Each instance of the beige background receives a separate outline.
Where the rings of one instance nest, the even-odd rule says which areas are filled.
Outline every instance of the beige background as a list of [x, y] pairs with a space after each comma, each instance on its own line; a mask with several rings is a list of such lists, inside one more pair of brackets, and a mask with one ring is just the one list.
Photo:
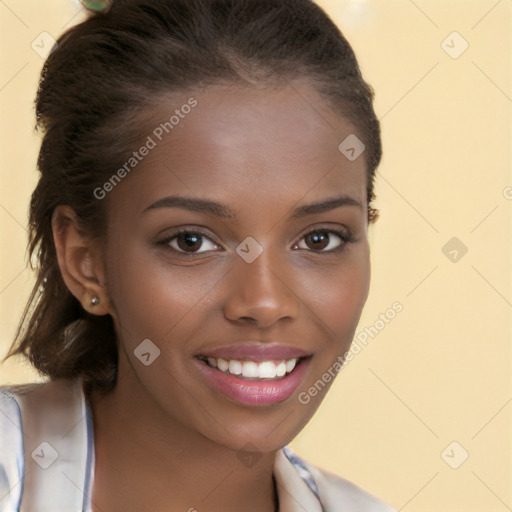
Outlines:
[[[343, 370], [316, 416], [291, 446], [309, 461], [346, 477], [395, 506], [409, 512], [455, 511], [502, 512], [512, 509], [512, 455], [511, 316], [512, 312], [511, 259], [512, 177], [510, 173], [512, 103], [511, 0], [478, 0], [323, 0], [319, 2], [335, 20], [353, 45], [365, 76], [376, 90], [376, 110], [382, 122], [384, 153], [376, 188], [381, 218], [371, 231], [373, 270], [372, 290], [358, 332], [370, 327], [397, 300], [404, 310], [374, 336]], [[1, 62], [0, 95], [1, 112], [0, 199], [0, 355], [7, 351], [33, 279], [25, 268], [26, 216], [29, 196], [37, 177], [35, 169], [39, 138], [31, 131], [34, 123], [32, 104], [43, 59], [31, 48], [32, 40], [42, 47], [40, 33], [47, 32], [56, 38], [65, 28], [83, 18], [72, 0], [5, 0], [0, 3]], [[37, 379], [26, 365], [9, 363], [0, 366], [0, 384]], [[441, 249], [454, 236], [469, 249], [466, 255], [450, 253]], [[450, 467], [460, 461], [467, 451], [469, 457], [457, 470]]]

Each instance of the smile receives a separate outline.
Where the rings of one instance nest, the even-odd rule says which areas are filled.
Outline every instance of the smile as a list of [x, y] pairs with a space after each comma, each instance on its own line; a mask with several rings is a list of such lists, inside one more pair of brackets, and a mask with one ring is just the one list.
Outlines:
[[195, 355], [196, 366], [203, 381], [210, 392], [217, 396], [245, 406], [266, 406], [278, 404], [288, 399], [305, 380], [309, 364], [312, 356], [291, 357], [282, 353], [278, 359], [275, 354], [250, 358], [250, 356], [234, 354], [230, 357], [214, 357], [210, 355]]
[[280, 379], [291, 373], [295, 368], [299, 360], [298, 358], [293, 358], [279, 361], [271, 360], [266, 360], [258, 362], [250, 360], [227, 359], [210, 357], [201, 357], [199, 358], [211, 367], [217, 369], [226, 374], [237, 376], [244, 379], [253, 380], [271, 380]]

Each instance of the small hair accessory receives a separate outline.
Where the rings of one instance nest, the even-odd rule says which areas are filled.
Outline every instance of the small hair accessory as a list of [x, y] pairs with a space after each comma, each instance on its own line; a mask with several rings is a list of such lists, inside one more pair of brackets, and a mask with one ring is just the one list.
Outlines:
[[90, 300], [90, 305], [93, 307], [97, 306], [100, 302], [100, 300], [98, 296], [92, 296]]
[[109, 11], [113, 4], [113, 0], [78, 0], [79, 5], [85, 10], [90, 13], [95, 14], [105, 14]]

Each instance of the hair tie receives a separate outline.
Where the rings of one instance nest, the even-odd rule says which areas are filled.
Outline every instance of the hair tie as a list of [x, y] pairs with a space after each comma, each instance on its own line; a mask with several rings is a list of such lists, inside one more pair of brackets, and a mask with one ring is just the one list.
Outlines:
[[113, 0], [79, 0], [79, 3], [82, 8], [90, 13], [95, 14], [105, 14], [109, 11], [113, 4]]

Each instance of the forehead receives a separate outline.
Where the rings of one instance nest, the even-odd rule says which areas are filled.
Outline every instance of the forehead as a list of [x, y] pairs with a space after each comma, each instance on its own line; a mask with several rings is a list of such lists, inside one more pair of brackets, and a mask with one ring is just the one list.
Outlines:
[[[148, 134], [155, 144], [126, 181], [126, 186], [136, 191], [135, 204], [141, 208], [165, 193], [184, 193], [188, 195], [220, 199], [235, 205], [264, 200], [270, 204], [288, 197], [290, 201], [298, 201], [306, 195], [312, 200], [338, 194], [349, 194], [366, 204], [366, 168], [364, 155], [351, 162], [338, 148], [341, 142], [356, 131], [349, 121], [331, 108], [326, 100], [312, 89], [304, 85], [289, 84], [278, 89], [254, 88], [239, 86], [214, 86], [192, 93], [176, 95], [161, 99], [156, 106], [147, 112]], [[181, 108], [191, 103], [191, 97], [196, 103], [193, 108]]]

